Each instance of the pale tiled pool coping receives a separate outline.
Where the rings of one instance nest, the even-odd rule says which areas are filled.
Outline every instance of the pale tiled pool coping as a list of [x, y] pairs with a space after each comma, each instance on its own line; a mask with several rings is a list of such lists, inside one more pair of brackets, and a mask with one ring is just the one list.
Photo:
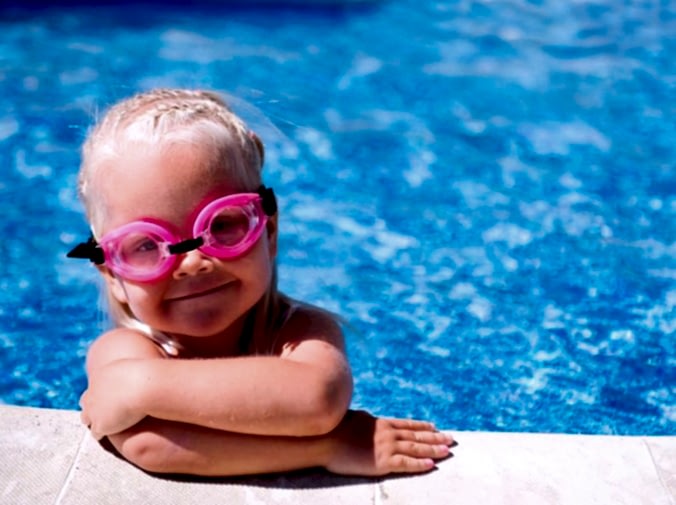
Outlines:
[[640, 437], [477, 432], [453, 432], [459, 444], [453, 449], [454, 457], [439, 464], [437, 470], [422, 476], [378, 479], [344, 478], [317, 471], [310, 471], [278, 476], [196, 481], [185, 481], [160, 478], [149, 475], [120, 460], [100, 447], [80, 424], [78, 412], [7, 406], [0, 406], [0, 503], [10, 505], [33, 505], [218, 504], [357, 504], [540, 505], [559, 504], [638, 505], [676, 505], [676, 437]]

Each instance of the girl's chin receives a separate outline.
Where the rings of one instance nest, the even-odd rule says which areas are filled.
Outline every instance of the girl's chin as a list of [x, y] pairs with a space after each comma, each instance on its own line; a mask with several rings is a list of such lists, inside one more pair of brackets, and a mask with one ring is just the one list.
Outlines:
[[244, 316], [234, 320], [225, 318], [222, 309], [213, 311], [192, 312], [189, 317], [178, 317], [179, 324], [167, 326], [163, 331], [177, 339], [183, 347], [189, 348], [197, 346], [201, 347], [211, 347], [221, 350], [225, 347], [238, 348], [243, 326]]

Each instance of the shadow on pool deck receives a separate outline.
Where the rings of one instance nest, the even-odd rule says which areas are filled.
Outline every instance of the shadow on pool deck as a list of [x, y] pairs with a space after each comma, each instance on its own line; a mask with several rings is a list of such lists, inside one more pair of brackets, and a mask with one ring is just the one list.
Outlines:
[[332, 505], [337, 504], [409, 504], [498, 505], [503, 504], [536, 505], [592, 505], [676, 505], [676, 437], [642, 437], [473, 432], [453, 432], [460, 444], [453, 449], [454, 457], [440, 463], [436, 470], [424, 475], [376, 479], [339, 477], [316, 469], [279, 475], [216, 479], [153, 476], [139, 470], [102, 448], [80, 424], [78, 412], [7, 406], [0, 406], [0, 503], [11, 505], [67, 505], [184, 504], [279, 503]]

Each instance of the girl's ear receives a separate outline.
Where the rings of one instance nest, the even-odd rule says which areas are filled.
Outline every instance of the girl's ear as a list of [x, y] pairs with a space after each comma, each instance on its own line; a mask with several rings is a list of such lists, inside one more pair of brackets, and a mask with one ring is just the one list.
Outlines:
[[109, 268], [104, 265], [98, 265], [97, 268], [98, 268], [114, 298], [121, 304], [128, 304], [127, 296], [124, 287], [119, 279], [113, 275]]
[[277, 249], [278, 227], [278, 212], [276, 214], [268, 218], [266, 228], [270, 258], [276, 258], [278, 247]]

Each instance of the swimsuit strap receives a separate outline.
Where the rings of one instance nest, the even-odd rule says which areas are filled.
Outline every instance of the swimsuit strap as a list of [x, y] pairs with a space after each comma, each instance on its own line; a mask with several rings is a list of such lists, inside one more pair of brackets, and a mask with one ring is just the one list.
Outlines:
[[165, 353], [170, 357], [174, 358], [178, 357], [183, 349], [183, 347], [171, 337], [165, 333], [158, 331], [152, 330], [147, 336], [157, 344], [158, 344]]
[[[300, 305], [284, 296], [281, 296], [279, 303], [279, 311], [274, 316], [274, 320], [267, 330], [273, 333], [267, 336], [268, 343], [267, 348], [264, 352], [267, 353], [272, 352], [278, 333], [287, 323]], [[241, 355], [247, 355], [251, 350], [251, 341], [253, 337], [253, 331], [255, 323], [255, 314], [253, 310], [247, 317], [241, 337], [238, 345], [238, 349]], [[255, 348], [253, 352], [258, 352]]]
[[254, 311], [250, 310], [244, 323], [243, 330], [238, 343], [238, 347], [239, 355], [246, 355], [248, 352], [250, 347], [255, 320], [255, 316]]

